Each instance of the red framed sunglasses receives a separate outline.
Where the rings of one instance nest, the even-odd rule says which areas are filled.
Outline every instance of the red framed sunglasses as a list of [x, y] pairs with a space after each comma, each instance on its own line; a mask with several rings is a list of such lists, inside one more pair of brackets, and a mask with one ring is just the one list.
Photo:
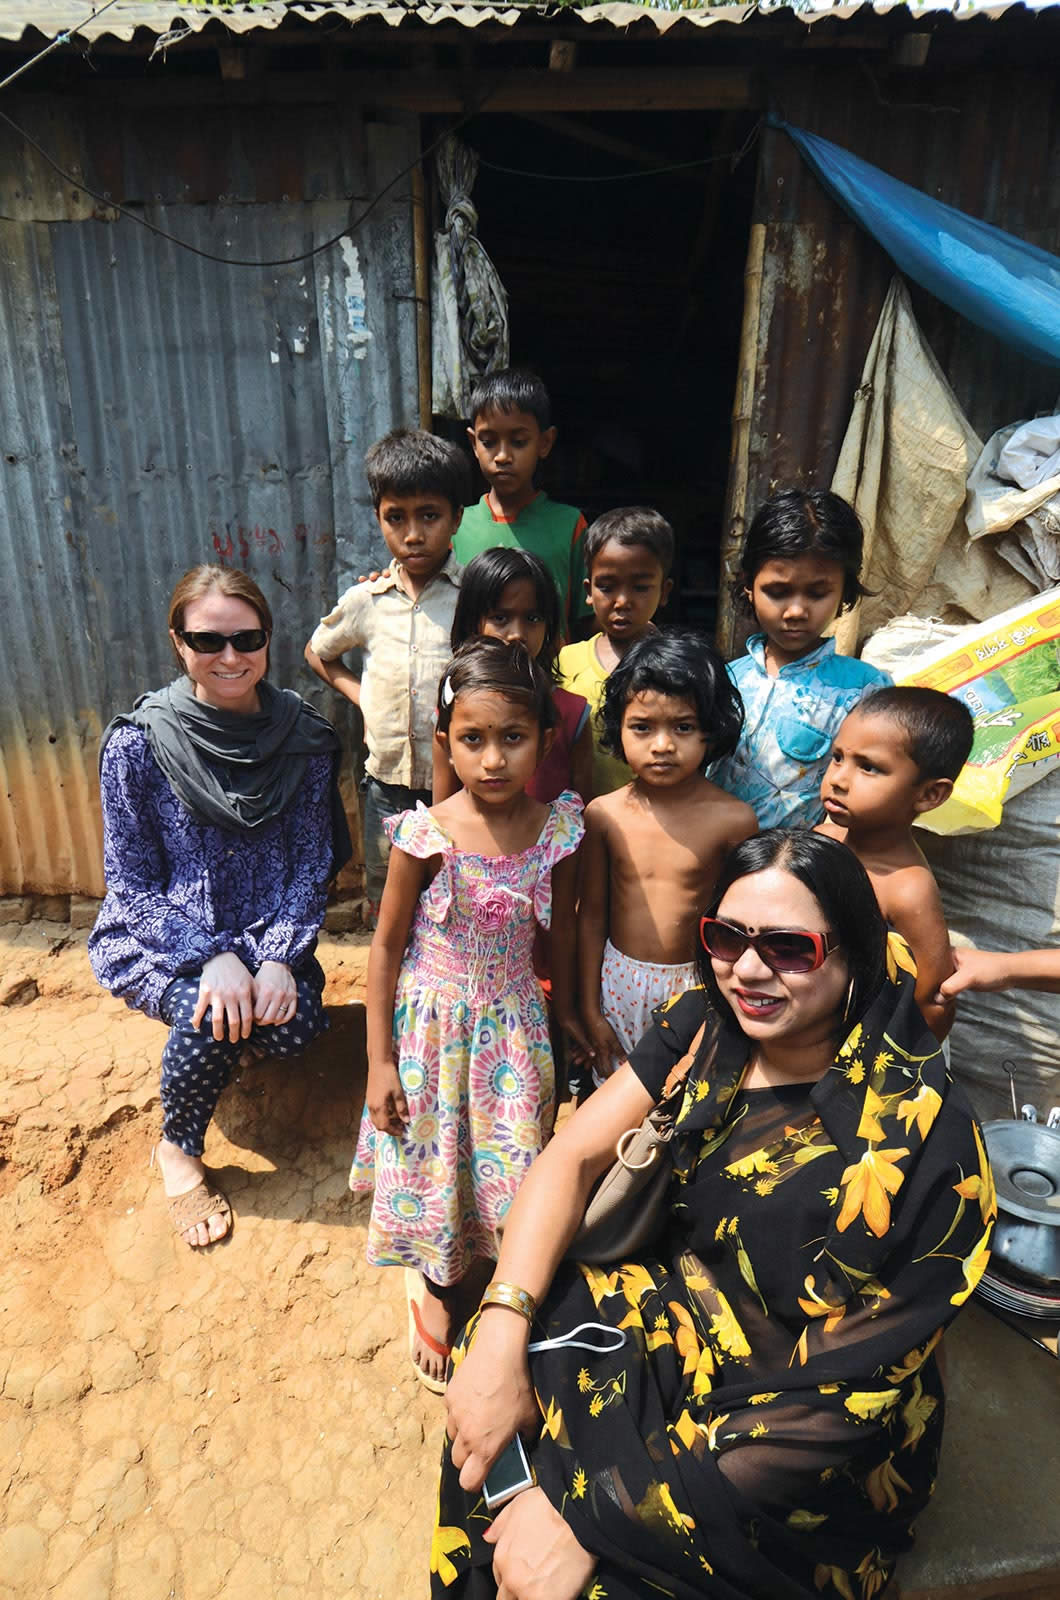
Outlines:
[[775, 973], [808, 973], [820, 967], [840, 942], [835, 934], [793, 929], [776, 929], [753, 935], [744, 930], [712, 916], [702, 916], [700, 923], [700, 937], [704, 948], [711, 957], [728, 964], [736, 963], [749, 947], [754, 949], [761, 961]]

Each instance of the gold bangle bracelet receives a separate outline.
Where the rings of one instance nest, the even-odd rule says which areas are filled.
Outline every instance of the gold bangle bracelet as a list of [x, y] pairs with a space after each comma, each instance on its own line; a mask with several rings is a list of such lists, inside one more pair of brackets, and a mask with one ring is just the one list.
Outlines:
[[537, 1307], [535, 1298], [527, 1291], [516, 1285], [495, 1281], [488, 1286], [481, 1300], [481, 1309], [494, 1305], [509, 1309], [525, 1318], [528, 1323], [532, 1323], [536, 1314]]

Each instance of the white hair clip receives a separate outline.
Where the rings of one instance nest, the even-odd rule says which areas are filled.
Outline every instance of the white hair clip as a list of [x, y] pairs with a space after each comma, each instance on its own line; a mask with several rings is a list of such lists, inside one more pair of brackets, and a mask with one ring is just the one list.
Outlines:
[[440, 702], [442, 706], [447, 707], [453, 703], [455, 696], [455, 692], [452, 686], [448, 673], [442, 681], [440, 692]]

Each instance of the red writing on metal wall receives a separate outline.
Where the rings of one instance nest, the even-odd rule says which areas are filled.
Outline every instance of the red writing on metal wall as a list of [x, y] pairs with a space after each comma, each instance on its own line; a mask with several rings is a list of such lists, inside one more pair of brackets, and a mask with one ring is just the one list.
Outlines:
[[[285, 538], [274, 528], [259, 524], [249, 525], [226, 523], [222, 531], [211, 530], [212, 544], [221, 565], [238, 560], [245, 563], [254, 552], [275, 556], [283, 553], [286, 547]], [[288, 537], [300, 548], [321, 548], [333, 543], [334, 535], [331, 529], [314, 529], [309, 525], [299, 522]]]

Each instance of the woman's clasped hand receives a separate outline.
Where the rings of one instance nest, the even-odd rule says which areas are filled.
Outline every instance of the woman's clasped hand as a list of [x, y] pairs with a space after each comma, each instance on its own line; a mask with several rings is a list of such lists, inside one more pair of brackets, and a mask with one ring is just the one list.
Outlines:
[[192, 1026], [197, 1030], [210, 1010], [212, 1038], [219, 1041], [227, 1037], [232, 1043], [249, 1038], [255, 1025], [275, 1025], [292, 1020], [297, 1010], [297, 987], [289, 966], [279, 962], [265, 962], [254, 975], [233, 952], [225, 952], [206, 963], [203, 968], [196, 1005], [192, 1017]]
[[482, 1538], [494, 1547], [493, 1571], [499, 1600], [574, 1600], [584, 1591], [598, 1563], [577, 1541], [567, 1523], [539, 1487], [522, 1492], [502, 1508]]

